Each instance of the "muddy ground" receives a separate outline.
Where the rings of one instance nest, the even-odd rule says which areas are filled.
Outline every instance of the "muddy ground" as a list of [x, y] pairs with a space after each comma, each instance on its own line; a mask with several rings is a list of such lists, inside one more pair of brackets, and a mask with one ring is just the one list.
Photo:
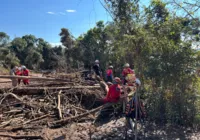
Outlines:
[[[47, 126], [42, 124], [48, 124], [48, 120], [41, 121], [29, 124], [32, 126], [37, 126], [35, 127], [25, 129], [6, 132], [0, 130], [0, 135], [4, 135], [4, 136], [0, 136], [0, 140], [10, 140], [14, 138], [8, 137], [4, 137], [7, 135], [17, 136], [22, 135], [29, 135], [40, 136], [46, 140], [121, 140], [126, 138], [128, 140], [134, 140], [135, 133], [128, 129], [127, 134], [127, 138], [125, 131], [126, 129], [125, 124], [125, 120], [123, 117], [118, 119], [114, 118], [114, 120], [108, 120], [99, 124], [98, 126], [93, 123], [94, 119], [87, 119], [79, 120], [79, 122], [72, 122], [64, 124], [62, 127], [52, 129]], [[153, 123], [146, 121], [143, 125], [139, 124], [138, 133], [138, 140], [200, 140], [200, 132], [192, 130], [191, 128], [184, 128], [176, 126], [159, 126]], [[11, 87], [11, 82], [7, 79], [0, 79], [0, 88]], [[38, 82], [33, 82], [30, 84], [38, 84]], [[24, 86], [23, 84], [20, 86]], [[39, 76], [41, 75], [36, 75]], [[1, 123], [1, 118], [0, 121]]]

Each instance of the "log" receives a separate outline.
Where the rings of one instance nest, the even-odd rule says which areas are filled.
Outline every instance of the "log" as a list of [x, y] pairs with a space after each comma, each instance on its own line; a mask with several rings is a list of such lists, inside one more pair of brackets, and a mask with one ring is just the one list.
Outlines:
[[57, 108], [59, 113], [59, 118], [62, 119], [62, 114], [60, 106], [61, 106], [60, 103], [60, 97], [62, 90], [60, 90], [58, 94], [58, 104]]
[[6, 134], [2, 133], [2, 135], [0, 132], [0, 137], [9, 137], [15, 139], [44, 139], [40, 136], [26, 135], [14, 135]]
[[[61, 90], [76, 89], [100, 89], [100, 86], [66, 86], [64, 87], [18, 87], [14, 88], [12, 92], [16, 94], [22, 94], [26, 95], [25, 94], [27, 95], [40, 94], [46, 90], [54, 90], [52, 91]], [[8, 91], [11, 89], [9, 88], [1, 88], [0, 91], [0, 93], [5, 93], [3, 92]]]
[[0, 75], [0, 79], [1, 78], [7, 79], [5, 78], [10, 79], [14, 78], [23, 79], [27, 79], [40, 80], [53, 81], [67, 81], [67, 80], [55, 78], [49, 78], [39, 77], [25, 76], [18, 76], [4, 75]]
[[47, 115], [44, 115], [40, 117], [27, 121], [23, 123], [23, 125], [28, 124], [28, 123], [40, 120], [50, 116], [50, 114], [45, 114]]
[[64, 124], [70, 121], [75, 121], [73, 120], [79, 119], [83, 117], [88, 116], [90, 114], [92, 114], [106, 107], [108, 107], [114, 104], [112, 103], [108, 104], [106, 104], [96, 108], [90, 111], [84, 113], [77, 116], [69, 117], [61, 120], [55, 121], [50, 123], [50, 127], [54, 126], [52, 127], [54, 127], [61, 124]]

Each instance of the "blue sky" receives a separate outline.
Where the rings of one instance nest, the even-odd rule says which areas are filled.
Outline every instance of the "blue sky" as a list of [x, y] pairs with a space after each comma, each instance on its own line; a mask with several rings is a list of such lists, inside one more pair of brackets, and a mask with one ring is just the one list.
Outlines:
[[1, 0], [0, 9], [0, 31], [6, 32], [12, 40], [15, 37], [20, 37], [27, 34], [32, 34], [39, 38], [40, 37], [51, 43], [58, 43], [60, 40], [59, 34], [62, 27], [68, 28], [72, 33], [76, 37], [85, 32], [90, 28], [94, 27], [95, 23], [100, 20], [111, 21], [111, 18], [104, 8], [100, 5], [99, 0]]

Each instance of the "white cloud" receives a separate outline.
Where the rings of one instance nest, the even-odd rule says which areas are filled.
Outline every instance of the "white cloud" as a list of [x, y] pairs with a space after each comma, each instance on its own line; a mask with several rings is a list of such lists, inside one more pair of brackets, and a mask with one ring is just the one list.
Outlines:
[[68, 9], [68, 10], [65, 11], [67, 12], [71, 12], [69, 13], [76, 12], [76, 10], [72, 10]]
[[59, 43], [55, 43], [51, 42], [50, 45], [51, 43], [52, 47], [59, 46], [65, 47], [61, 44], [63, 43], [57, 42]]
[[46, 13], [54, 15], [56, 13], [52, 12], [48, 12]]
[[63, 15], [67, 15], [65, 13], [61, 12], [59, 12], [59, 14]]

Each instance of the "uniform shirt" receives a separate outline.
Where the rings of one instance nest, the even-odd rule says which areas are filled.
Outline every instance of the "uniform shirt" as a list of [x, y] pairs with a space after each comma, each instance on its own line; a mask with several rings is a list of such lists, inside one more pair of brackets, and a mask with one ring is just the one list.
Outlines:
[[95, 64], [93, 67], [94, 70], [97, 76], [98, 74], [100, 77], [100, 69], [99, 64]]
[[23, 74], [22, 73], [20, 70], [17, 70], [15, 74], [19, 76]]
[[29, 70], [27, 68], [26, 70], [22, 70], [24, 71], [22, 72], [23, 76], [29, 76]]
[[117, 84], [113, 84], [115, 85], [111, 85], [109, 88], [108, 95], [107, 93], [106, 100], [109, 102], [115, 102], [119, 101], [121, 94], [121, 86]]
[[111, 70], [113, 69], [108, 69], [106, 72], [107, 76], [112, 76], [113, 71]]
[[134, 74], [134, 71], [132, 69], [128, 68], [124, 68], [122, 72], [122, 76], [125, 77], [129, 74]]

